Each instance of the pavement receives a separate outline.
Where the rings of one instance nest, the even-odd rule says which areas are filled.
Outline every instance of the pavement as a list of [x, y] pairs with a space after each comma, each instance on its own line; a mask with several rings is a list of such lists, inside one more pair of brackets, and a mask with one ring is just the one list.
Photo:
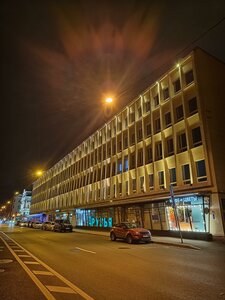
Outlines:
[[[183, 244], [179, 238], [158, 236], [152, 236], [152, 242], [156, 244], [160, 244], [165, 245], [179, 247], [187, 248], [196, 250], [200, 250], [202, 248], [200, 247], [199, 246], [201, 241], [183, 239]], [[95, 230], [79, 229], [73, 229], [74, 232], [88, 234], [104, 236], [109, 237], [109, 232], [99, 231]]]

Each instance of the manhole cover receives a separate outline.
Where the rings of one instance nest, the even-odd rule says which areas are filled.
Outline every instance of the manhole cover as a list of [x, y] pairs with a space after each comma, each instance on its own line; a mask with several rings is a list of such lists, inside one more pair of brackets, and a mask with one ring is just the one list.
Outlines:
[[120, 247], [117, 249], [131, 249], [128, 247]]
[[5, 264], [13, 262], [13, 260], [9, 259], [1, 259], [0, 262], [0, 264]]
[[5, 270], [4, 269], [0, 269], [0, 273], [3, 273]]

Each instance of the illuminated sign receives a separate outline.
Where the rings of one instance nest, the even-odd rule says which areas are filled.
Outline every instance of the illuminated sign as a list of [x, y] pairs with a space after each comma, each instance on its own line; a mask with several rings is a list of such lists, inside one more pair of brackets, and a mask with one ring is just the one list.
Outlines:
[[105, 228], [112, 227], [112, 218], [96, 217], [90, 216], [88, 220], [88, 225], [92, 227], [101, 227]]

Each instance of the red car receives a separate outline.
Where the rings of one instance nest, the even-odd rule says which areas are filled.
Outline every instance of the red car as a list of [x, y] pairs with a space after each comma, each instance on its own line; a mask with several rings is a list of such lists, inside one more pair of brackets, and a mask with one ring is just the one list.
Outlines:
[[117, 224], [113, 226], [110, 232], [110, 238], [113, 242], [114, 241], [117, 239], [123, 239], [125, 240], [130, 244], [136, 241], [142, 241], [146, 243], [150, 243], [151, 241], [151, 234], [149, 230], [142, 228], [138, 228], [136, 224], [131, 223], [127, 222], [122, 222], [124, 223]]

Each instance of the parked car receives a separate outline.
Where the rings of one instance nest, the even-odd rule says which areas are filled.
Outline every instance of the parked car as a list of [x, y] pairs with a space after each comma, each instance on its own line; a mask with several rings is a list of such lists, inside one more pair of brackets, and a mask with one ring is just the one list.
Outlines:
[[33, 224], [33, 228], [36, 229], [41, 229], [42, 227], [42, 223], [40, 222], [34, 222]]
[[42, 230], [51, 230], [52, 231], [54, 227], [54, 224], [56, 223], [52, 222], [46, 221], [48, 222], [44, 222], [42, 225]]
[[149, 230], [142, 228], [138, 228], [136, 224], [131, 223], [127, 222], [122, 222], [124, 223], [117, 224], [113, 226], [110, 232], [110, 238], [113, 242], [114, 241], [117, 239], [123, 239], [128, 243], [130, 244], [136, 241], [138, 242], [142, 241], [146, 243], [152, 242], [151, 241], [151, 234]]
[[26, 221], [20, 221], [19, 226], [22, 227], [28, 227], [28, 222]]
[[65, 232], [68, 231], [68, 232], [72, 232], [73, 227], [72, 227], [71, 223], [67, 220], [55, 220], [54, 227], [53, 226], [53, 231]]

